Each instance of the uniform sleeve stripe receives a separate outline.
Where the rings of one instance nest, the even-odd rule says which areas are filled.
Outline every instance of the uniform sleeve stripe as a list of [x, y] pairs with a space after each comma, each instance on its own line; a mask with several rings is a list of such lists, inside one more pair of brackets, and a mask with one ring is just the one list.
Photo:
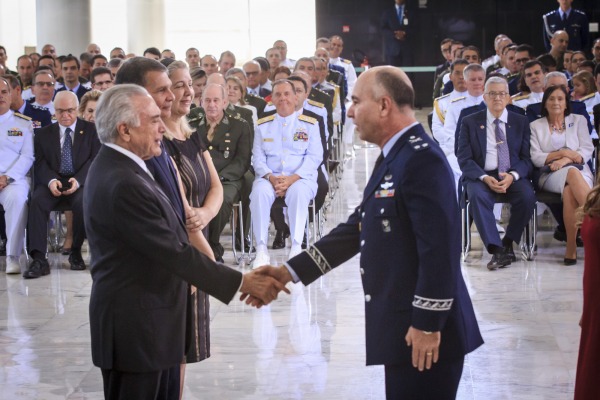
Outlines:
[[453, 299], [431, 299], [418, 296], [415, 295], [414, 300], [412, 304], [415, 307], [430, 311], [449, 311], [451, 308], [453, 303]]
[[324, 275], [332, 269], [329, 263], [318, 249], [312, 244], [307, 251], [308, 254], [313, 261], [321, 271]]

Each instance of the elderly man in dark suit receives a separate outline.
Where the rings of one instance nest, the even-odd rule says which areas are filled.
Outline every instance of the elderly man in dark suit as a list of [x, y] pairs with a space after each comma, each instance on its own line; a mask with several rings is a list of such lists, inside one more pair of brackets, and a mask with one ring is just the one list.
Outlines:
[[69, 262], [72, 270], [84, 270], [86, 266], [81, 254], [81, 248], [85, 239], [83, 216], [83, 191], [89, 168], [99, 149], [100, 145], [94, 124], [77, 118], [78, 101], [76, 95], [68, 90], [57, 93], [54, 103], [57, 119], [57, 123], [39, 129], [34, 138], [35, 161], [34, 165], [35, 179], [32, 197], [30, 202], [28, 226], [29, 251], [33, 259], [23, 275], [26, 279], [36, 278], [50, 273], [49, 264], [46, 258], [47, 244], [47, 225], [50, 211], [59, 207], [73, 210], [73, 240]]
[[348, 117], [353, 118], [362, 139], [376, 144], [383, 149], [364, 192], [363, 200], [346, 222], [341, 224], [322, 239], [292, 259], [283, 268], [265, 267], [257, 270], [277, 276], [283, 283], [292, 280], [308, 284], [361, 252], [360, 268], [365, 295], [367, 365], [381, 364], [385, 366], [386, 394], [388, 399], [454, 399], [462, 373], [464, 356], [483, 344], [471, 303], [460, 269], [460, 229], [458, 205], [454, 198], [453, 176], [444, 154], [418, 123], [413, 113], [414, 91], [406, 74], [397, 68], [387, 66], [371, 68], [359, 77], [353, 92], [353, 104], [348, 111]]
[[[513, 242], [519, 243], [522, 232], [531, 217], [536, 200], [529, 178], [533, 168], [530, 156], [530, 128], [526, 117], [507, 110], [506, 106], [509, 100], [508, 83], [503, 77], [492, 77], [486, 82], [484, 96], [487, 109], [470, 115], [464, 118], [460, 129], [457, 158], [463, 174], [462, 179], [468, 198], [472, 205], [474, 220], [486, 249], [493, 256], [487, 267], [491, 270], [506, 266], [516, 260], [513, 249]], [[505, 195], [505, 200], [511, 204], [511, 214], [505, 237], [501, 240], [495, 224], [493, 209], [497, 194]]]
[[242, 274], [210, 260], [190, 244], [183, 219], [156, 181], [143, 160], [159, 156], [162, 151], [160, 142], [165, 129], [160, 117], [161, 111], [145, 89], [136, 85], [122, 84], [108, 90], [102, 96], [95, 114], [102, 147], [89, 172], [89, 183], [85, 189], [85, 218], [92, 257], [92, 288], [90, 300], [90, 323], [93, 363], [102, 369], [105, 399], [178, 399], [180, 389], [167, 388], [168, 372], [180, 364], [186, 351], [186, 310], [187, 282], [227, 303], [240, 291], [256, 296], [266, 303], [274, 299], [283, 286], [275, 280], [255, 273]]

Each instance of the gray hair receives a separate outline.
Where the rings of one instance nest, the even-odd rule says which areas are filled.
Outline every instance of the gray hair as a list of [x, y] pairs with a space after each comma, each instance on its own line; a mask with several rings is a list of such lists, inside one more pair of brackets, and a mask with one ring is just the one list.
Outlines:
[[484, 90], [487, 94], [489, 85], [494, 84], [501, 84], [505, 85], [507, 93], [509, 90], [508, 83], [506, 79], [502, 77], [496, 76], [492, 76], [494, 77], [490, 77], [485, 83]]
[[138, 96], [149, 96], [148, 92], [141, 86], [134, 84], [120, 84], [109, 89], [103, 93], [97, 105], [95, 120], [98, 136], [101, 143], [115, 143], [119, 134], [117, 128], [119, 124], [124, 123], [132, 127], [138, 127], [140, 123], [139, 115], [131, 99]]
[[471, 72], [483, 72], [485, 75], [485, 69], [479, 64], [478, 64], [472, 63], [474, 64], [469, 64], [463, 71], [463, 76], [465, 80], [467, 79]]
[[559, 78], [564, 79], [565, 83], [566, 86], [567, 84], [567, 79], [564, 73], [559, 71], [554, 71], [545, 75], [544, 80], [544, 87], [547, 88], [549, 80], [553, 78]]
[[227, 78], [235, 74], [242, 74], [245, 78], [246, 76], [246, 74], [243, 69], [236, 67], [235, 67], [228, 70], [225, 75], [225, 78]]
[[205, 97], [207, 92], [210, 87], [218, 87], [220, 90], [222, 94], [222, 99], [225, 100], [226, 100], [226, 95], [225, 91], [224, 86], [216, 83], [210, 83], [209, 85], [208, 83], [203, 91], [202, 98], [203, 101]]

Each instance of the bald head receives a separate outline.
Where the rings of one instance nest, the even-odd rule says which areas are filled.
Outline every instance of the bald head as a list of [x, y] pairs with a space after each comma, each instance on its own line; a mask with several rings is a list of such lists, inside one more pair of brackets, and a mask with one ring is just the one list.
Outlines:
[[379, 66], [368, 70], [359, 76], [364, 78], [371, 88], [373, 97], [379, 99], [384, 96], [389, 96], [399, 108], [403, 108], [409, 106], [412, 110], [414, 102], [414, 90], [411, 81], [405, 72], [398, 68], [389, 66]]
[[64, 91], [59, 91], [56, 95], [54, 99], [54, 104], [56, 108], [64, 108], [77, 107], [79, 103], [77, 96], [72, 91], [68, 90], [62, 90]]
[[207, 85], [214, 84], [225, 86], [226, 84], [225, 78], [224, 78], [223, 74], [219, 73], [214, 73], [207, 77]]
[[559, 30], [554, 33], [550, 41], [551, 47], [551, 53], [563, 54], [567, 49], [569, 41], [569, 36], [567, 32], [563, 30]]

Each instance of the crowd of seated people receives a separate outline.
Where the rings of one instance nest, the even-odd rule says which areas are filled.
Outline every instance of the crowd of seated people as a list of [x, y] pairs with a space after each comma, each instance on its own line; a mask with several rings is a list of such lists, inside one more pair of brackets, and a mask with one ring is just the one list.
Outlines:
[[[512, 246], [520, 240], [521, 234], [533, 211], [536, 192], [548, 192], [560, 195], [560, 200], [547, 205], [557, 222], [553, 238], [566, 243], [564, 265], [577, 263], [577, 247], [583, 246], [575, 224], [575, 213], [595, 183], [594, 141], [598, 140], [597, 134], [600, 110], [600, 38], [590, 48], [593, 58], [588, 59], [585, 49], [576, 51], [568, 50], [569, 38], [567, 32], [559, 30], [552, 34], [549, 53], [539, 54], [528, 44], [516, 44], [505, 34], [497, 35], [494, 42], [495, 55], [481, 62], [478, 48], [447, 38], [440, 45], [445, 62], [437, 67], [434, 86], [434, 100], [430, 123], [431, 132], [445, 153], [454, 172], [459, 200], [471, 202], [474, 221], [484, 243], [484, 248], [493, 256], [487, 265], [490, 270], [504, 267], [516, 260]], [[500, 224], [502, 203], [511, 203], [510, 218], [506, 228]], [[538, 213], [546, 208], [538, 204]]]
[[[139, 58], [116, 46], [105, 56], [98, 45], [91, 43], [80, 56], [61, 55], [52, 44], [43, 45], [41, 52], [18, 56], [15, 72], [4, 64], [0, 87], [0, 128], [10, 125], [7, 140], [0, 140], [0, 190], [2, 251], [6, 256], [6, 273], [23, 275], [28, 280], [50, 274], [47, 240], [50, 212], [57, 211], [65, 214], [66, 232], [60, 252], [67, 257], [72, 270], [87, 269], [81, 250], [85, 239], [82, 205], [87, 172], [100, 147], [94, 124], [95, 105], [104, 91], [116, 84], [135, 83], [145, 87], [161, 110], [161, 122], [167, 128], [162, 142], [165, 156], [148, 167], [159, 182], [163, 172], [172, 173], [180, 181], [181, 203], [173, 206], [184, 209], [186, 228], [203, 236], [195, 239], [208, 255], [222, 262], [225, 251], [220, 235], [231, 217], [233, 205], [239, 202], [246, 217], [245, 230], [234, 245], [247, 251], [252, 250], [252, 234], [255, 239], [255, 267], [269, 263], [267, 232], [273, 200], [279, 199], [273, 208], [279, 240], [272, 248], [283, 248], [289, 231], [283, 212], [287, 211], [287, 221], [291, 229], [289, 256], [297, 254], [303, 241], [310, 203], [314, 201], [317, 211], [322, 207], [329, 189], [329, 160], [335, 137], [341, 137], [346, 102], [350, 99], [345, 73], [350, 62], [339, 57], [342, 47], [339, 37], [334, 37], [335, 49], [330, 52], [330, 38], [320, 38], [313, 53], [297, 62], [287, 57], [287, 44], [279, 39], [262, 55], [236, 65], [236, 56], [230, 51], [223, 51], [219, 58], [209, 54], [203, 55], [193, 46], [186, 51], [185, 61], [177, 61], [172, 50], [148, 47]], [[28, 265], [22, 265], [20, 257], [26, 246], [29, 258]], [[136, 76], [136, 69], [148, 71], [142, 78]], [[0, 45], [0, 52], [6, 62], [6, 49]], [[273, 136], [275, 125], [282, 133]]]

